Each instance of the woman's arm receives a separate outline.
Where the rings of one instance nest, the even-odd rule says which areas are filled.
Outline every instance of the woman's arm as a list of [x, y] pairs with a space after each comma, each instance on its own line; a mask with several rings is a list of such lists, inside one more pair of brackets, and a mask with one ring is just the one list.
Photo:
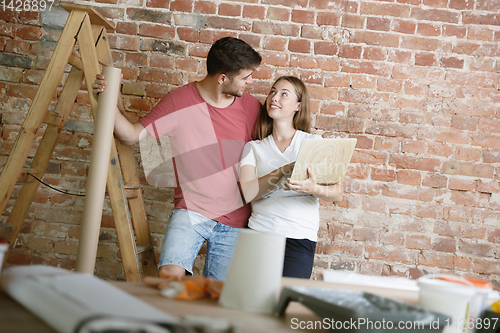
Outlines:
[[283, 186], [284, 190], [291, 190], [302, 193], [309, 194], [313, 195], [322, 200], [330, 202], [338, 202], [342, 201], [344, 189], [341, 183], [329, 185], [320, 185], [316, 183], [315, 177], [311, 169], [309, 168], [307, 169], [308, 175], [308, 179], [301, 181], [293, 181], [289, 179], [287, 181]]
[[243, 165], [240, 169], [240, 182], [244, 198], [247, 203], [260, 199], [269, 192], [275, 189], [278, 182], [284, 175], [291, 174], [294, 163], [290, 163], [272, 171], [263, 177], [257, 178], [256, 171], [256, 167], [252, 165]]

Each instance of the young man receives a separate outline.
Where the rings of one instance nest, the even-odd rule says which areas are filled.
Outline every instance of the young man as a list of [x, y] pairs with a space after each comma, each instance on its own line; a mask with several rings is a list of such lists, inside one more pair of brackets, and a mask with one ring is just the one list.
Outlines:
[[[243, 201], [238, 184], [238, 165], [243, 146], [251, 137], [261, 105], [259, 101], [244, 91], [247, 85], [252, 83], [252, 73], [260, 64], [261, 56], [242, 40], [226, 36], [213, 44], [207, 56], [207, 75], [200, 82], [193, 82], [171, 91], [144, 117], [138, 123], [131, 123], [117, 110], [114, 133], [123, 144], [132, 145], [152, 134], [155, 140], [167, 135], [170, 141], [175, 178], [174, 210], [168, 223], [160, 258], [160, 276], [172, 275], [183, 276], [187, 271], [192, 274], [193, 263], [203, 243], [207, 240], [207, 253], [205, 262], [204, 275], [223, 282], [226, 276], [240, 229], [246, 226], [251, 208]], [[102, 92], [106, 84], [101, 74], [94, 83], [94, 93]]]

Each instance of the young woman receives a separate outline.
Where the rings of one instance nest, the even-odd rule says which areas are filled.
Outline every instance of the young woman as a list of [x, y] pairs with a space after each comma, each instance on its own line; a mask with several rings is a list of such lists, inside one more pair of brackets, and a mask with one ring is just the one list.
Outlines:
[[[286, 244], [283, 276], [303, 278], [310, 278], [313, 264], [319, 225], [319, 198], [326, 201], [339, 202], [343, 197], [343, 186], [339, 184], [324, 186], [317, 184], [313, 172], [308, 168], [308, 179], [303, 181], [293, 181], [285, 178], [291, 174], [302, 140], [310, 138], [322, 138], [318, 135], [310, 134], [310, 111], [308, 91], [301, 80], [292, 76], [282, 76], [275, 81], [265, 102], [265, 108], [261, 112], [256, 127], [256, 140], [247, 143], [244, 148], [240, 166], [240, 182], [245, 200], [252, 203], [252, 212], [249, 222], [249, 228], [259, 231], [276, 233], [286, 236]], [[280, 185], [282, 182], [283, 190], [280, 195], [266, 197], [266, 195]]]

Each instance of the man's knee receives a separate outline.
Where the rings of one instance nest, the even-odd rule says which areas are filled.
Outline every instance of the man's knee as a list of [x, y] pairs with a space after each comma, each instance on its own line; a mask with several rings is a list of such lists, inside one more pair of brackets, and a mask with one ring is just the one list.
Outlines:
[[185, 276], [185, 270], [183, 267], [175, 265], [164, 265], [159, 268], [159, 276], [161, 277], [176, 276], [181, 277]]

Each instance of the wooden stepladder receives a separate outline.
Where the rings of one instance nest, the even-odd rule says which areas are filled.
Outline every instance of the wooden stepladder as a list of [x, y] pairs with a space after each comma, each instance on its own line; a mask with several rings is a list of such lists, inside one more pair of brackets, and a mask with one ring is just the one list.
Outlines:
[[[90, 102], [94, 119], [96, 118], [97, 102], [92, 95], [92, 84], [102, 65], [112, 66], [113, 62], [105, 29], [115, 30], [114, 24], [108, 21], [90, 6], [61, 2], [60, 6], [69, 12], [69, 16], [42, 80], [8, 158], [0, 176], [0, 212], [4, 211], [18, 178], [28, 172], [40, 179], [44, 174], [56, 146], [59, 135], [67, 120], [84, 78], [88, 89]], [[110, 163], [107, 178], [107, 187], [120, 247], [126, 280], [134, 282], [140, 281], [142, 276], [157, 276], [158, 272], [154, 250], [152, 245], [136, 163], [132, 147], [122, 145], [117, 141], [113, 140], [110, 157]], [[37, 191], [39, 183], [31, 177], [26, 177], [7, 221], [11, 231], [8, 241], [12, 247], [21, 225]], [[29, 169], [22, 168], [33, 145], [38, 130], [43, 122], [47, 127]], [[49, 105], [56, 93], [56, 89], [60, 82], [67, 64], [72, 66], [54, 110], [48, 111]], [[74, 49], [78, 42], [79, 54]]]

